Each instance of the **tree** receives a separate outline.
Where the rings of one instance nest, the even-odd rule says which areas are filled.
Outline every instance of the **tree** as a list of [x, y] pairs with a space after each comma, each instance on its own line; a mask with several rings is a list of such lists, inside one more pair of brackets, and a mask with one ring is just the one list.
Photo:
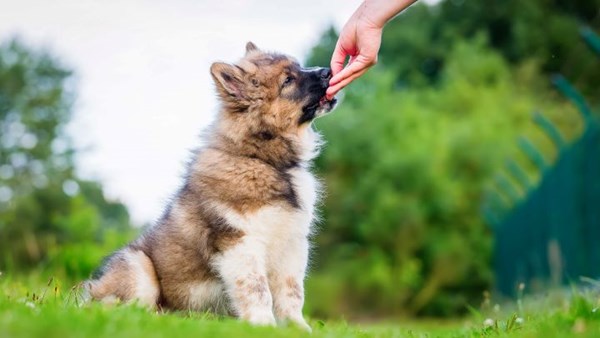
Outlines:
[[64, 130], [72, 115], [72, 103], [75, 95], [70, 71], [55, 58], [47, 53], [31, 49], [14, 40], [0, 45], [0, 254], [0, 268], [21, 269], [32, 267], [48, 258], [50, 252], [61, 245], [84, 241], [101, 240], [103, 228], [109, 224], [122, 230], [128, 227], [128, 212], [122, 204], [106, 201], [99, 183], [82, 181], [75, 175], [74, 148]]

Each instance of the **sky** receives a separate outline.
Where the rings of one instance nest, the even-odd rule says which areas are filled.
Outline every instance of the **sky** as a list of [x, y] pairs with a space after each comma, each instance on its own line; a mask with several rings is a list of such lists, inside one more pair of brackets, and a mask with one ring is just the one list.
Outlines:
[[243, 56], [245, 42], [252, 41], [263, 49], [283, 52], [303, 60], [322, 32], [332, 24], [339, 29], [359, 5], [360, 0], [296, 1], [268, 0], [223, 0], [219, 1], [159, 0], [0, 0], [0, 42], [17, 35], [28, 45], [48, 49], [75, 71], [77, 97], [74, 107], [74, 117], [67, 130], [81, 154], [76, 158], [80, 177], [102, 181], [108, 198], [118, 200], [128, 205], [134, 224], [148, 223], [159, 217], [167, 200], [178, 188], [190, 150], [199, 144], [198, 134], [215, 118], [217, 103], [209, 71], [210, 64], [215, 61], [233, 62]]

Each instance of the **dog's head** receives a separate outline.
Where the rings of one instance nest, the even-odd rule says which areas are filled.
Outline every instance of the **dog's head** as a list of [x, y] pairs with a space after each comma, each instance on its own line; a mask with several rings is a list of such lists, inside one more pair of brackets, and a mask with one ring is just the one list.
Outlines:
[[215, 82], [224, 109], [227, 114], [234, 115], [237, 120], [251, 120], [255, 126], [261, 121], [261, 128], [276, 129], [280, 132], [291, 132], [309, 123], [316, 118], [332, 110], [336, 103], [336, 99], [328, 100], [324, 96], [331, 76], [330, 68], [302, 68], [294, 58], [282, 54], [262, 52], [250, 41], [246, 46], [246, 55], [235, 65], [218, 62], [211, 65], [211, 73]]

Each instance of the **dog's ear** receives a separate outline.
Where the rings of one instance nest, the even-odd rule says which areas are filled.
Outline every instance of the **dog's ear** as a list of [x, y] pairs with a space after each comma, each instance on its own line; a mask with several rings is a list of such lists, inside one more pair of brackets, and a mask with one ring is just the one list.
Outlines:
[[212, 63], [211, 69], [210, 67], [211, 74], [219, 91], [226, 95], [229, 95], [239, 99], [243, 97], [244, 82], [243, 77], [243, 71], [241, 68], [221, 62]]
[[259, 50], [258, 48], [253, 42], [249, 41], [246, 45], [246, 55], [254, 51], [258, 51]]

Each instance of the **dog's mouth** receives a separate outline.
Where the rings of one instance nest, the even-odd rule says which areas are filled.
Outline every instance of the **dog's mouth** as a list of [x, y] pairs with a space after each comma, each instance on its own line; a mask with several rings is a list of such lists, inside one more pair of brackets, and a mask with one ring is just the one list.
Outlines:
[[314, 119], [324, 115], [332, 110], [337, 102], [337, 98], [333, 98], [329, 101], [324, 94], [323, 96], [316, 100], [306, 105], [302, 109], [302, 114], [299, 121], [300, 124], [314, 120]]
[[337, 102], [337, 100], [334, 96], [333, 98], [329, 100], [326, 96], [323, 96], [319, 101], [318, 106], [319, 104], [319, 108], [321, 108], [326, 112], [328, 112], [332, 110], [335, 106]]
[[317, 116], [322, 115], [329, 112], [334, 108], [336, 103], [337, 103], [337, 99], [335, 97], [330, 100], [324, 95], [317, 101], [315, 101], [305, 107], [306, 110], [314, 112]]
[[324, 115], [332, 110], [337, 102], [337, 98], [333, 98], [329, 100], [325, 97], [327, 96], [323, 96], [318, 99], [306, 105], [302, 109], [302, 114], [300, 118], [299, 123], [300, 124], [314, 120], [314, 119]]

